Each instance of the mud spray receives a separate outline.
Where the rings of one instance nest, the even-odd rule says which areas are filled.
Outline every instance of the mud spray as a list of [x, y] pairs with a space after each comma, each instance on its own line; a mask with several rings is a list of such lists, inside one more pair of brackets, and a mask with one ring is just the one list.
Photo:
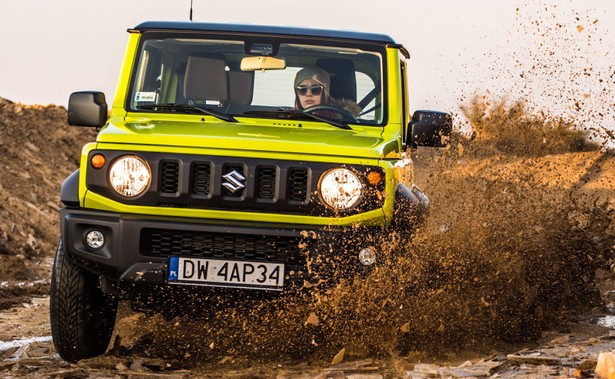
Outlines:
[[[612, 221], [613, 212], [604, 193], [580, 191], [603, 160], [613, 161], [612, 153], [596, 151], [594, 147], [581, 145], [567, 132], [547, 137], [518, 110], [491, 109], [491, 116], [485, 117], [484, 106], [476, 103], [466, 111], [480, 135], [472, 140], [458, 136], [447, 150], [421, 150], [414, 152], [416, 180], [432, 200], [431, 214], [426, 224], [414, 234], [411, 242], [402, 245], [402, 257], [397, 259], [381, 258], [379, 269], [367, 278], [344, 283], [325, 291], [315, 291], [303, 297], [270, 302], [237, 304], [210, 313], [201, 320], [182, 316], [169, 321], [157, 316], [132, 315], [120, 321], [118, 329], [125, 342], [137, 340], [135, 352], [181, 360], [183, 364], [205, 365], [224, 361], [238, 363], [324, 360], [329, 362], [343, 348], [347, 359], [375, 357], [394, 358], [419, 354], [433, 358], [467, 351], [488, 352], [501, 344], [531, 341], [546, 329], [557, 325], [592, 307], [601, 306], [601, 300], [595, 281], [596, 269], [607, 269], [615, 244]], [[488, 125], [507, 131], [494, 139]], [[570, 149], [595, 150], [571, 154], [556, 154]], [[532, 147], [538, 137], [540, 142], [536, 150]], [[576, 158], [572, 172], [566, 170]], [[505, 124], [516, 124], [515, 128], [506, 129]], [[519, 116], [526, 121], [521, 128]]]

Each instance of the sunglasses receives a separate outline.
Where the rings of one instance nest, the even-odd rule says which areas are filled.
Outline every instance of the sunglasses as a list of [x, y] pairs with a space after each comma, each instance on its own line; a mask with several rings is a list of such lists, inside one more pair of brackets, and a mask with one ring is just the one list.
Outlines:
[[296, 87], [296, 93], [300, 96], [306, 96], [309, 89], [313, 96], [318, 96], [321, 94], [324, 87], [321, 85], [314, 85], [307, 87], [309, 86], [304, 85], [300, 85]]

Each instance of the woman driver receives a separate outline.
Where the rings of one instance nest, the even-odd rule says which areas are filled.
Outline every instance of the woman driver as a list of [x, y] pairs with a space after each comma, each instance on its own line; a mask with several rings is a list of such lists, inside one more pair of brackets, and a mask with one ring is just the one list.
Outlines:
[[[335, 99], [331, 97], [329, 92], [330, 84], [330, 76], [326, 71], [316, 66], [307, 66], [297, 72], [294, 82], [294, 87], [296, 96], [295, 101], [295, 109], [302, 111], [315, 106], [322, 105], [326, 105], [331, 106], [345, 110], [351, 113], [354, 117], [358, 117], [360, 113], [360, 107], [353, 101], [346, 99]], [[339, 118], [341, 114], [335, 111], [323, 110], [314, 112], [322, 116], [333, 118]]]

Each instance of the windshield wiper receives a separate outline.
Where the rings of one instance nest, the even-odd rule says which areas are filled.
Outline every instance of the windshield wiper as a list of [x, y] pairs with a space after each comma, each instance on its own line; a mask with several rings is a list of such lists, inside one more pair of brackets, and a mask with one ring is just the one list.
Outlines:
[[196, 111], [208, 115], [213, 116], [219, 119], [229, 122], [239, 122], [233, 116], [228, 114], [210, 109], [197, 106], [194, 105], [182, 104], [164, 103], [166, 104], [154, 104], [140, 105], [135, 108], [140, 109], [151, 110], [155, 109], [166, 110], [173, 110]]
[[256, 110], [252, 111], [247, 111], [243, 114], [252, 115], [258, 115], [269, 116], [279, 118], [290, 118], [295, 119], [303, 117], [328, 123], [328, 124], [347, 130], [351, 130], [351, 127], [345, 122], [338, 120], [332, 119], [312, 113], [308, 113], [303, 111], [295, 110]]

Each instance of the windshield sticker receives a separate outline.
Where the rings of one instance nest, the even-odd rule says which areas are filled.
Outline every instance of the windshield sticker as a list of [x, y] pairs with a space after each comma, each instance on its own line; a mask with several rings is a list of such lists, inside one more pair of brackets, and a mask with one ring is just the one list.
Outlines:
[[140, 102], [154, 102], [156, 99], [156, 92], [137, 92], [135, 97], [135, 101]]

